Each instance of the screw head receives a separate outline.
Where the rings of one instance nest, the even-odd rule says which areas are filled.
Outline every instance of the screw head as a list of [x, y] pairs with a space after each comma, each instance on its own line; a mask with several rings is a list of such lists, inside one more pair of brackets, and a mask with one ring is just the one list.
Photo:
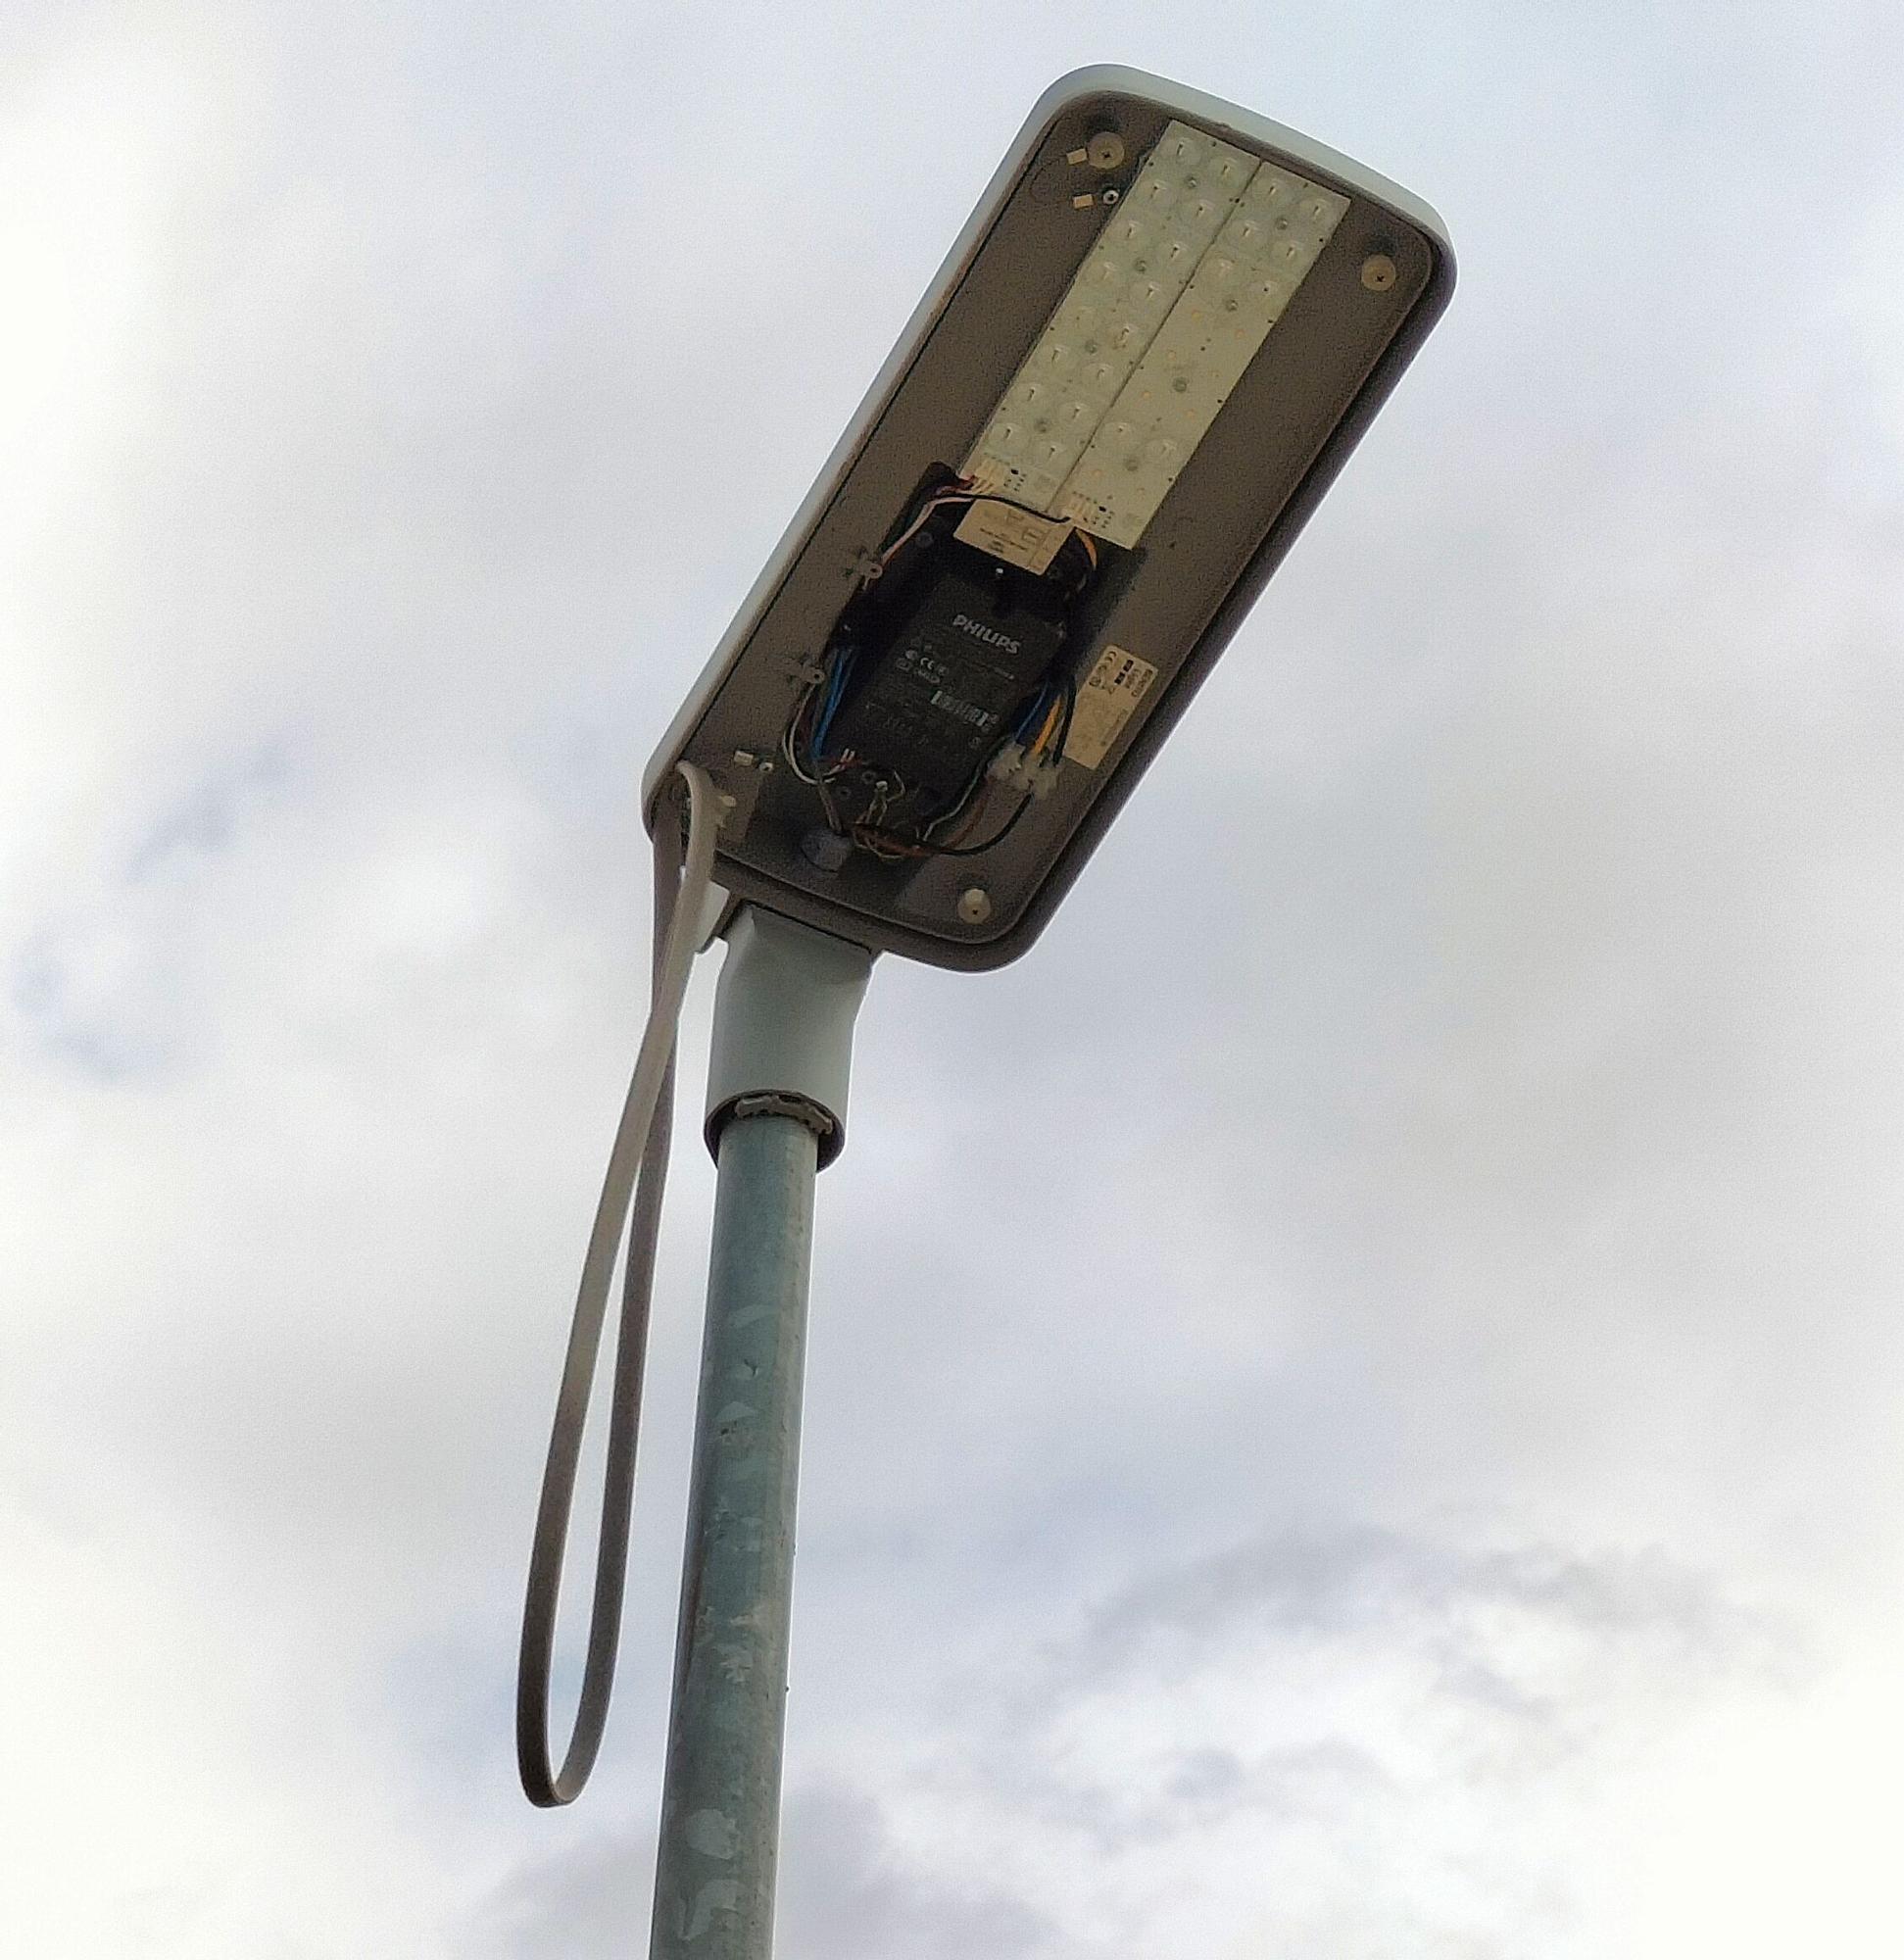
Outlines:
[[1126, 151], [1123, 139], [1115, 130], [1105, 129], [1095, 132], [1089, 139], [1086, 150], [1087, 160], [1091, 167], [1099, 171], [1114, 169], [1124, 161]]
[[1374, 254], [1365, 259], [1361, 268], [1361, 280], [1365, 288], [1373, 292], [1386, 292], [1393, 287], [1398, 275], [1394, 260], [1386, 254]]
[[984, 923], [992, 913], [992, 903], [989, 894], [983, 887], [975, 885], [968, 888], [959, 895], [956, 907], [959, 918], [966, 923], [975, 925]]

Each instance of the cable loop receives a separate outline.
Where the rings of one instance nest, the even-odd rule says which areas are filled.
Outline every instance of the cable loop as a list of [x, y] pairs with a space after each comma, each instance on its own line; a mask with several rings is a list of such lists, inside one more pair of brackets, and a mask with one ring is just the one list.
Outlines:
[[[684, 854], [678, 821], [663, 810], [655, 829], [654, 958], [650, 1013], [616, 1131], [589, 1239], [561, 1379], [533, 1537], [518, 1660], [515, 1734], [520, 1782], [531, 1802], [546, 1807], [570, 1803], [587, 1783], [606, 1728], [619, 1637], [657, 1241], [671, 1133], [676, 1031], [713, 868], [716, 811], [712, 782], [699, 766], [682, 760], [676, 768], [687, 784], [690, 822]], [[618, 1327], [601, 1518], [583, 1679], [573, 1729], [559, 1771], [553, 1768], [548, 1729], [558, 1603], [577, 1470], [614, 1264], [625, 1231], [629, 1240]]]

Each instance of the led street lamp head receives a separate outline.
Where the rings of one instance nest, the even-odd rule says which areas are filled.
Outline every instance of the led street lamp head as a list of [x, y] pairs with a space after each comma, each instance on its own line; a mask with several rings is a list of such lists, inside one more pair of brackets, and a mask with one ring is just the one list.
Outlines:
[[836, 451], [651, 763], [643, 791], [651, 824], [677, 822], [676, 764], [705, 769], [721, 810], [714, 878], [735, 896], [868, 947], [965, 969], [1003, 964], [1036, 937], [1447, 301], [1454, 270], [1443, 227], [1429, 207], [1343, 157], [1228, 104], [1131, 71], [1098, 67], [1060, 80], [1036, 108]]

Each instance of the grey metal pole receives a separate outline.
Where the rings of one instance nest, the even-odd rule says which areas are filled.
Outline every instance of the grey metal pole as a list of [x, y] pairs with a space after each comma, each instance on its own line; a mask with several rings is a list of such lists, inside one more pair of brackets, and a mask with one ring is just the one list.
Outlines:
[[792, 1114], [737, 1117], [722, 1132], [679, 1638], [658, 1864], [650, 1960], [765, 1960], [771, 1951], [802, 1389], [817, 1137]]
[[659, 1844], [650, 1960], [767, 1960], [771, 1952], [802, 1395], [815, 1176], [842, 1147], [853, 1022], [872, 965], [868, 952], [774, 915], [744, 907], [733, 924], [717, 996], [708, 1093], [708, 1133], [718, 1176], [673, 1694]]

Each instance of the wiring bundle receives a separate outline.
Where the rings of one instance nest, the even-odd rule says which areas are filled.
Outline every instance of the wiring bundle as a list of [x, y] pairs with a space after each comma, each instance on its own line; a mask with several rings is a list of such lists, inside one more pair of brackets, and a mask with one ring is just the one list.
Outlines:
[[798, 780], [813, 788], [825, 831], [842, 851], [857, 850], [885, 861], [982, 855], [1001, 843], [1055, 779], [1076, 694], [1070, 645], [1073, 609], [1098, 568], [1098, 546], [1084, 531], [1070, 531], [1045, 570], [1031, 571], [961, 541], [959, 519], [981, 502], [1019, 510], [955, 478], [922, 494], [886, 547], [868, 563], [781, 735], [781, 752]]

